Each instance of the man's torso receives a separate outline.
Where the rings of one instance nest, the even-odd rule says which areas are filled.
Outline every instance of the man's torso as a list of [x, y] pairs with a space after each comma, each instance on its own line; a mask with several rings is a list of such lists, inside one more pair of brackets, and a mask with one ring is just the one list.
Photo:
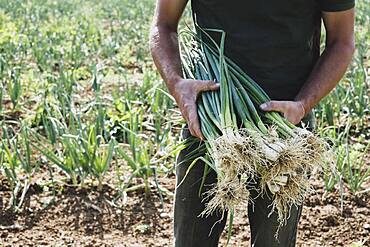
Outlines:
[[226, 39], [225, 46], [226, 54], [245, 70], [245, 72], [257, 81], [273, 99], [288, 100], [294, 98], [307, 78], [319, 56], [321, 12], [315, 0], [289, 0], [284, 1], [266, 0], [192, 0], [192, 7], [195, 19], [201, 27], [221, 29], [226, 32]]

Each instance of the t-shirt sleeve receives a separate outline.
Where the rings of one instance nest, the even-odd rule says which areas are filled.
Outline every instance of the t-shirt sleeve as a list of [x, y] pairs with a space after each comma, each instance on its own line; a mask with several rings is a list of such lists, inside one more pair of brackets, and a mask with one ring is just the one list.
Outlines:
[[347, 10], [353, 8], [355, 5], [355, 0], [319, 0], [320, 6], [322, 11], [330, 12], [334, 12]]

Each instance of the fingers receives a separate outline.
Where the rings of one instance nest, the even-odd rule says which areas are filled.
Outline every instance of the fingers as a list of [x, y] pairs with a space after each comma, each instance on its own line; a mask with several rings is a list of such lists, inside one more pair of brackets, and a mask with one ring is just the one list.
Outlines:
[[188, 104], [185, 106], [183, 107], [185, 108], [184, 110], [185, 112], [184, 117], [188, 125], [189, 130], [192, 136], [198, 137], [199, 139], [203, 140], [205, 139], [201, 132], [199, 118], [197, 111], [197, 107], [195, 103], [191, 103], [193, 104]]
[[200, 140], [204, 140], [205, 139], [202, 133], [200, 128], [200, 124], [198, 114], [196, 111], [191, 117], [188, 124], [189, 126], [189, 130], [192, 135], [199, 138]]
[[220, 86], [219, 84], [209, 80], [210, 81], [205, 81], [199, 80], [201, 81], [197, 81], [197, 86], [198, 92], [210, 91], [214, 91], [219, 90]]
[[182, 92], [182, 97], [178, 97], [182, 100], [178, 102], [183, 116], [188, 124], [189, 130], [192, 135], [202, 140], [206, 140], [205, 139], [201, 131], [199, 118], [197, 110], [196, 100], [200, 92], [208, 91], [212, 91], [219, 90], [220, 85], [213, 81], [207, 80], [185, 80], [186, 83], [182, 85], [187, 85], [187, 88], [183, 88]]
[[260, 104], [260, 108], [265, 111], [276, 111], [281, 112], [283, 113], [287, 111], [289, 107], [289, 102], [285, 101], [270, 101], [265, 103], [261, 105]]
[[294, 124], [298, 124], [304, 116], [305, 115], [305, 111], [302, 104], [303, 103], [291, 101], [270, 101], [261, 105], [260, 108], [265, 111], [272, 111], [281, 112], [286, 119], [290, 122]]

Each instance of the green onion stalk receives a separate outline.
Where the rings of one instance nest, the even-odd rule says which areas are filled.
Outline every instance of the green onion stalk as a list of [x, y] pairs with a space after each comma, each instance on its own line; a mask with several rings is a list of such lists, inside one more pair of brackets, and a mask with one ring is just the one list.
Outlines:
[[[216, 186], [207, 193], [208, 202], [203, 215], [207, 216], [217, 210], [223, 212], [228, 211], [232, 212], [239, 204], [253, 202], [248, 189], [258, 180], [258, 189], [261, 195], [272, 196], [271, 213], [277, 212], [280, 226], [284, 225], [292, 206], [302, 204], [304, 199], [311, 190], [309, 176], [315, 171], [321, 168], [330, 152], [326, 142], [304, 128], [297, 127], [275, 112], [262, 112], [258, 106], [271, 100], [264, 90], [235, 63], [224, 54], [225, 32], [219, 30], [198, 28], [198, 34], [187, 30], [180, 33], [180, 46], [183, 69], [185, 78], [200, 80], [212, 80], [220, 84], [220, 90], [202, 93], [197, 102], [202, 132], [206, 140], [204, 144], [207, 151], [205, 159], [207, 164], [216, 172], [218, 180]], [[207, 32], [217, 32], [221, 34], [220, 44], [216, 43]]]
[[[181, 55], [185, 77], [194, 79], [209, 80], [213, 80], [221, 85], [219, 92], [208, 92], [202, 93], [198, 101], [198, 112], [201, 123], [201, 130], [206, 140], [205, 144], [207, 152], [208, 163], [217, 174], [218, 180], [217, 185], [208, 193], [207, 198], [211, 198], [210, 199], [203, 214], [208, 215], [219, 209], [224, 213], [226, 208], [231, 213], [235, 206], [244, 201], [249, 199], [249, 192], [245, 185], [248, 178], [253, 178], [255, 167], [246, 167], [252, 163], [245, 160], [255, 161], [246, 155], [242, 155], [243, 147], [247, 145], [238, 131], [238, 127], [237, 118], [232, 100], [232, 88], [228, 82], [229, 78], [223, 53], [223, 43], [218, 50], [220, 56], [217, 57], [212, 55], [207, 51], [205, 46], [199, 46], [195, 43], [191, 36], [185, 35], [181, 35]], [[246, 158], [240, 161], [240, 157]], [[224, 42], [224, 35], [221, 40]]]

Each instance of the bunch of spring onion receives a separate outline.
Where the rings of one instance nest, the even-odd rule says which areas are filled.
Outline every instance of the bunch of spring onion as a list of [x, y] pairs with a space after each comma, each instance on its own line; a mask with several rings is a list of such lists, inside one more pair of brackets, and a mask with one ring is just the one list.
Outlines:
[[[208, 215], [217, 210], [223, 213], [226, 211], [233, 212], [236, 206], [242, 203], [254, 202], [249, 194], [251, 188], [259, 190], [262, 196], [272, 196], [271, 212], [277, 212], [280, 226], [285, 223], [291, 207], [302, 204], [305, 197], [311, 190], [309, 176], [322, 165], [329, 148], [324, 141], [305, 129], [294, 126], [277, 113], [260, 111], [258, 105], [270, 101], [269, 97], [256, 82], [252, 79], [230, 59], [225, 56], [224, 52], [225, 32], [218, 30], [199, 30], [198, 34], [185, 30], [180, 36], [181, 58], [185, 77], [189, 79], [204, 80], [212, 80], [220, 84], [220, 91], [205, 92], [200, 95], [197, 103], [201, 126], [201, 130], [206, 140], [206, 162], [217, 174], [217, 185], [207, 193], [208, 202], [203, 215]], [[221, 33], [220, 44], [216, 43], [207, 33], [211, 31]], [[257, 180], [258, 188], [254, 187]]]

